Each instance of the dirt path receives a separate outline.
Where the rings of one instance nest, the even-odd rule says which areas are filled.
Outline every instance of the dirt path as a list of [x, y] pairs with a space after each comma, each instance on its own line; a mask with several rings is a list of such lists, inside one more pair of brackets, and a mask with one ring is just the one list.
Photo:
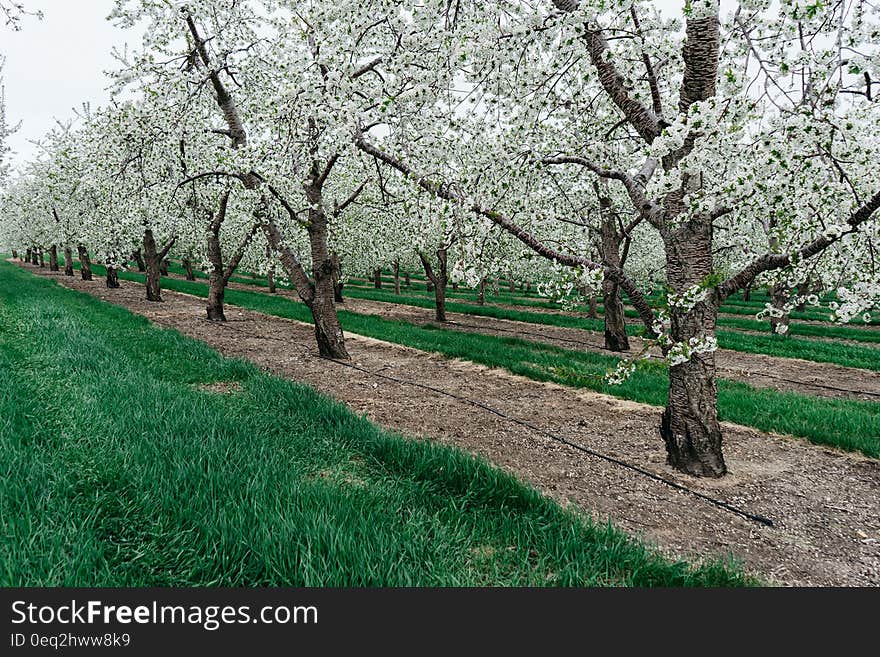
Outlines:
[[[832, 398], [845, 398], [872, 401], [880, 401], [880, 372], [843, 367], [833, 364], [725, 350], [716, 352], [719, 376], [756, 386]], [[603, 335], [585, 330], [536, 324], [455, 313], [446, 313], [450, 321], [443, 326], [457, 330], [497, 335], [514, 335], [525, 339], [572, 349], [580, 349], [605, 353]], [[433, 310], [384, 302], [359, 299], [347, 299], [344, 306], [348, 310], [421, 324], [433, 323]], [[642, 339], [631, 337], [631, 346], [636, 353], [643, 348]]]
[[172, 327], [213, 346], [226, 355], [246, 358], [276, 374], [314, 386], [385, 427], [450, 444], [481, 455], [566, 504], [573, 504], [599, 520], [609, 519], [631, 533], [643, 535], [670, 555], [693, 558], [733, 554], [752, 572], [786, 585], [880, 585], [880, 461], [818, 447], [796, 439], [767, 435], [742, 427], [726, 424], [726, 452], [731, 474], [719, 481], [700, 480], [676, 473], [665, 465], [662, 444], [657, 433], [658, 409], [592, 393], [534, 382], [514, 375], [352, 335], [347, 342], [355, 365], [409, 382], [428, 383], [443, 391], [470, 398], [597, 451], [623, 459], [696, 490], [773, 519], [774, 528], [754, 523], [631, 471], [584, 454], [477, 407], [405, 384], [393, 383], [317, 357], [311, 326], [230, 307], [230, 323], [213, 325], [204, 319], [204, 300], [164, 290], [162, 304], [145, 302], [142, 285], [124, 281], [121, 290], [107, 290], [102, 281], [86, 282], [52, 274], [62, 284], [124, 306], [163, 327]]

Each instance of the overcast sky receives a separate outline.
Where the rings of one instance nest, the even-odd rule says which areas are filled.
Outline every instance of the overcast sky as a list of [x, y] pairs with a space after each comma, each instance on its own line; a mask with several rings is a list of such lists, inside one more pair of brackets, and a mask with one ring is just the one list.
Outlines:
[[[13, 163], [21, 163], [33, 156], [35, 148], [28, 141], [38, 139], [53, 127], [56, 118], [64, 120], [71, 117], [74, 109], [87, 102], [95, 106], [104, 104], [110, 99], [106, 89], [109, 83], [103, 72], [117, 67], [111, 53], [114, 46], [122, 47], [127, 43], [136, 48], [140, 43], [140, 33], [118, 29], [106, 20], [114, 0], [27, 0], [26, 6], [33, 11], [41, 10], [45, 16], [42, 22], [32, 18], [25, 19], [21, 32], [0, 30], [0, 52], [7, 57], [4, 72], [7, 106], [7, 118], [11, 125], [21, 120], [21, 129], [9, 139], [9, 145], [16, 153], [10, 158]], [[680, 9], [683, 0], [658, 0], [655, 5], [674, 11]]]
[[115, 61], [110, 54], [113, 46], [122, 46], [128, 41], [133, 47], [140, 44], [140, 35], [136, 32], [117, 29], [106, 18], [113, 7], [113, 0], [27, 0], [27, 8], [44, 12], [44, 20], [25, 18], [20, 32], [0, 31], [0, 52], [7, 58], [3, 73], [7, 105], [7, 119], [11, 125], [21, 120], [21, 129], [9, 139], [9, 145], [16, 152], [11, 159], [16, 164], [33, 156], [34, 148], [28, 140], [38, 139], [53, 126], [55, 118], [63, 119], [71, 117], [74, 109], [87, 101], [96, 106], [108, 101], [109, 95], [105, 88], [110, 84], [103, 71], [115, 68]]

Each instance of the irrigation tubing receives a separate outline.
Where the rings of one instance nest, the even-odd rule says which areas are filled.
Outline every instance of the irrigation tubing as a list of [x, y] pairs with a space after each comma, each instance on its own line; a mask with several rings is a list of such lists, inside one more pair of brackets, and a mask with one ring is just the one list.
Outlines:
[[336, 359], [326, 359], [338, 364], [374, 377], [391, 381], [399, 384], [412, 386], [446, 396], [489, 412], [503, 419], [526, 428], [539, 434], [583, 453], [632, 471], [656, 481], [676, 490], [689, 494], [719, 508], [757, 523], [770, 527], [774, 527], [773, 521], [766, 517], [749, 512], [723, 501], [677, 483], [641, 467], [618, 458], [606, 455], [575, 442], [565, 437], [552, 433], [523, 420], [508, 415], [499, 410], [475, 400], [452, 393], [429, 385], [406, 380], [372, 371], [349, 362]]

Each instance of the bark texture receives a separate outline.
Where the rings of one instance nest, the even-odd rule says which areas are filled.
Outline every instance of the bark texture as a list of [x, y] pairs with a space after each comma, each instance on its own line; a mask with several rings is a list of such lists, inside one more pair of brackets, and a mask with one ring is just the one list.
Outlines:
[[118, 271], [115, 267], [107, 266], [106, 269], [106, 287], [110, 289], [116, 289], [120, 287], [118, 276]]
[[53, 244], [50, 248], [50, 270], [54, 272], [60, 271], [58, 255], [57, 245]]
[[447, 252], [445, 248], [441, 248], [436, 251], [436, 255], [438, 263], [438, 269], [435, 271], [428, 257], [423, 253], [419, 251], [419, 257], [421, 261], [430, 285], [432, 286], [435, 296], [435, 320], [438, 322], [446, 322], [446, 288], [448, 279], [447, 276]]
[[74, 272], [72, 250], [69, 246], [64, 247], [65, 269], [65, 276], [74, 276]]
[[77, 247], [80, 264], [81, 279], [85, 281], [89, 281], [93, 280], [90, 257], [84, 245], [81, 244]]

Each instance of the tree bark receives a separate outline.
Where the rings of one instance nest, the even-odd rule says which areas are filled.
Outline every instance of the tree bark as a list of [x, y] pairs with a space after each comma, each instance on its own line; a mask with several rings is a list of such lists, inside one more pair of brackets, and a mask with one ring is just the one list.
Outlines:
[[69, 246], [65, 246], [64, 250], [65, 268], [65, 275], [70, 277], [74, 276], [74, 272], [72, 250]]
[[144, 233], [143, 242], [143, 254], [146, 271], [146, 300], [153, 302], [162, 302], [161, 294], [160, 271], [160, 265], [161, 259], [157, 249], [154, 235], [151, 229], [146, 229]]
[[589, 297], [588, 318], [593, 319], [598, 319], [598, 298], [595, 294], [591, 294]]
[[[717, 390], [715, 374], [715, 351], [694, 354], [686, 361], [670, 367], [668, 401], [661, 421], [660, 432], [666, 445], [668, 462], [672, 467], [695, 476], [721, 477], [727, 472], [722, 453], [722, 434], [717, 415]], [[697, 217], [666, 235], [665, 240], [668, 283], [676, 295], [682, 295], [693, 286], [703, 284], [713, 271], [712, 254], [712, 228], [710, 219]], [[671, 337], [674, 342], [688, 344], [692, 339], [699, 340], [715, 336], [718, 309], [715, 297], [711, 296], [689, 310], [670, 304]]]
[[53, 244], [50, 248], [50, 270], [56, 272], [60, 270], [58, 258], [58, 254], [57, 245]]
[[337, 252], [334, 251], [331, 255], [331, 261], [333, 268], [333, 277], [334, 299], [335, 303], [344, 303], [343, 290], [344, 284], [342, 283], [341, 260]]
[[26, 251], [25, 258], [25, 262], [29, 264], [31, 264], [32, 258], [32, 254], [33, 252], [31, 248], [27, 248]]
[[508, 282], [508, 290], [510, 294], [514, 294], [516, 291], [516, 284], [514, 279], [510, 278]]
[[38, 252], [39, 263], [39, 267], [41, 268], [45, 268], [45, 254], [42, 248], [40, 248]]
[[81, 244], [77, 246], [79, 260], [81, 265], [80, 269], [81, 275], [81, 279], [84, 281], [89, 281], [93, 280], [90, 257], [84, 245]]
[[144, 261], [142, 254], [141, 249], [138, 249], [132, 253], [132, 257], [135, 261], [139, 272], [146, 272], [146, 265]]
[[170, 264], [168, 258], [163, 258], [160, 263], [159, 267], [160, 275], [166, 277], [168, 276]]
[[407, 288], [407, 289], [411, 288], [411, 276], [409, 271], [406, 271], [404, 277], [404, 283]]
[[196, 279], [193, 268], [191, 258], [187, 257], [182, 260], [182, 266], [184, 267], [186, 274], [186, 281], [195, 281]]
[[270, 294], [276, 294], [277, 290], [274, 271], [270, 268], [267, 273], [268, 290]]
[[12, 258], [14, 259], [18, 259], [19, 257], [18, 253], [16, 249], [13, 249], [12, 252]]
[[400, 268], [400, 264], [399, 261], [395, 261], [393, 266], [394, 280], [394, 294], [399, 296], [401, 293]]
[[[626, 330], [625, 313], [619, 285], [607, 275], [603, 279], [604, 330], [605, 348], [614, 352], [629, 351], [630, 346]], [[611, 202], [603, 195], [600, 199], [603, 215], [601, 230], [603, 264], [617, 268], [621, 267], [620, 245], [622, 240], [615, 217], [611, 211]]]
[[435, 320], [438, 322], [446, 322], [446, 288], [448, 279], [447, 276], [447, 252], [445, 248], [441, 248], [436, 251], [439, 267], [436, 273], [426, 255], [419, 251], [419, 256], [421, 260], [430, 285], [432, 286], [435, 296]]
[[118, 276], [118, 271], [115, 267], [107, 266], [106, 269], [106, 287], [110, 289], [116, 289], [120, 287]]
[[382, 272], [381, 268], [374, 269], [374, 285], [375, 289], [382, 289]]
[[743, 298], [745, 302], [749, 302], [751, 297], [752, 285], [750, 284], [744, 288], [743, 293]]

